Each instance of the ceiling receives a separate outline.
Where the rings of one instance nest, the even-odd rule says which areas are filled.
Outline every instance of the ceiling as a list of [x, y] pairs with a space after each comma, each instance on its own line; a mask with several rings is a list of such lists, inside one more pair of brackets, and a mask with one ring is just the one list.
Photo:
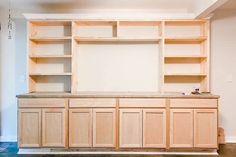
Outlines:
[[[194, 14], [195, 17], [199, 16], [203, 12], [214, 4], [219, 2], [224, 3], [228, 0], [11, 0], [11, 5], [12, 11], [18, 14], [21, 14], [26, 12], [35, 13], [79, 13], [83, 12], [84, 13], [100, 11], [135, 11], [138, 13], [145, 12], [153, 12], [153, 14], [162, 13], [166, 13], [175, 15], [176, 13], [181, 14]], [[4, 8], [7, 9], [9, 6], [9, 0], [0, 0], [0, 8]], [[230, 0], [235, 4], [236, 0]], [[231, 7], [230, 3], [227, 7]]]

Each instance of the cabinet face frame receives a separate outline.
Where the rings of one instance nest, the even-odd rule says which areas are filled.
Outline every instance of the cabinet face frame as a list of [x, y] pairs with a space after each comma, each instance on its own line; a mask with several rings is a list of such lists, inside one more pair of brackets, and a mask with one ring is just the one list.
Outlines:
[[[217, 117], [217, 109], [195, 109], [194, 112], [194, 147], [197, 148], [218, 148], [218, 139], [217, 141], [218, 136], [217, 131], [218, 131], [217, 127], [218, 122]], [[208, 123], [207, 119], [205, 120], [201, 120], [200, 124], [198, 120], [198, 119], [201, 113], [206, 114], [209, 116], [204, 118], [212, 118], [210, 124], [206, 123], [207, 121]], [[198, 136], [199, 132], [205, 132], [205, 134], [200, 134], [203, 136], [208, 136], [210, 138], [210, 142], [208, 143], [203, 143], [206, 142], [206, 137], [204, 138], [204, 140], [202, 136], [201, 139], [197, 138], [200, 136]], [[206, 129], [208, 130], [205, 130], [203, 129], [207, 127], [205, 126], [207, 126], [211, 127]], [[209, 131], [211, 132], [206, 132]], [[202, 140], [204, 141], [199, 141]]]
[[[92, 109], [70, 109], [69, 112], [69, 147], [92, 147]], [[87, 113], [89, 114], [88, 127], [88, 141], [87, 145], [86, 143], [74, 143], [72, 142], [72, 138], [74, 138], [74, 133], [73, 128], [76, 126], [73, 126], [73, 122], [77, 120], [75, 119], [73, 119], [73, 114], [80, 114], [83, 113]], [[80, 132], [76, 133], [79, 134], [79, 133]]]
[[[141, 148], [142, 146], [142, 109], [120, 109], [119, 112], [120, 119], [119, 126], [119, 144], [120, 148]], [[126, 125], [122, 123], [124, 123], [124, 114], [137, 114], [139, 116], [138, 119], [136, 119], [138, 123], [137, 125], [138, 130], [137, 130], [139, 133], [136, 138], [137, 138], [138, 143], [124, 143], [123, 138], [127, 138], [129, 136], [130, 132], [126, 132], [122, 131], [124, 130], [124, 125]], [[123, 137], [124, 136], [126, 137]]]
[[[41, 145], [41, 109], [19, 109], [18, 112], [18, 143], [19, 147], [40, 147]], [[25, 134], [23, 126], [24, 126], [24, 122], [22, 118], [23, 118], [23, 114], [28, 114], [26, 113], [32, 114], [30, 113], [34, 113], [38, 114], [37, 117], [38, 119], [38, 123], [35, 123], [36, 127], [38, 127], [38, 135], [36, 135], [38, 139], [38, 142], [37, 142], [33, 144], [31, 142], [31, 144], [26, 142], [25, 144], [24, 142], [23, 135], [21, 134]], [[25, 124], [26, 126], [28, 125], [26, 124]], [[34, 127], [32, 126], [31, 126], [29, 127]], [[31, 118], [30, 120], [32, 120]]]
[[[93, 147], [115, 147], [116, 145], [116, 110], [114, 109], [108, 109], [104, 108], [106, 109], [93, 109]], [[106, 136], [105, 134], [101, 134], [103, 133], [101, 132], [100, 131], [101, 135], [97, 134], [97, 126], [98, 128], [97, 119], [97, 115], [98, 113], [102, 114], [103, 112], [104, 114], [111, 113], [112, 115], [112, 120], [111, 118], [112, 126], [109, 127], [112, 129], [112, 132], [110, 132], [112, 139], [113, 140], [108, 143], [104, 143], [102, 144], [100, 143], [96, 140], [97, 136]], [[101, 127], [100, 125], [99, 129]]]
[[[165, 148], [166, 146], [166, 110], [164, 109], [143, 109], [143, 147], [146, 148]], [[151, 113], [152, 114], [158, 114], [162, 115], [162, 127], [161, 125], [162, 129], [161, 128], [162, 132], [162, 143], [156, 143], [154, 142], [153, 144], [149, 144], [145, 143], [147, 142], [147, 137], [146, 132], [147, 132], [146, 128], [147, 122], [147, 115]], [[148, 123], [153, 123], [153, 125], [157, 125], [160, 126], [160, 124], [156, 124], [155, 121], [154, 122], [150, 122]], [[158, 134], [158, 132], [155, 133]]]
[[[65, 109], [42, 109], [42, 146], [47, 147], [65, 147], [66, 145], [66, 124], [67, 126], [66, 120]], [[46, 136], [47, 132], [47, 130], [46, 126], [47, 120], [46, 120], [48, 112], [49, 113], [60, 113], [61, 115], [61, 124], [60, 124], [62, 128], [61, 129], [61, 134], [56, 137], [57, 138], [61, 138], [61, 142], [57, 143], [55, 143], [47, 142]], [[54, 130], [55, 135], [56, 134], [56, 130]], [[52, 129], [54, 128], [49, 128]], [[52, 127], [51, 125], [50, 127]]]
[[[170, 147], [173, 148], [192, 148], [193, 146], [193, 142], [194, 138], [193, 133], [194, 135], [194, 128], [193, 109], [171, 109], [170, 112]], [[180, 113], [185, 114], [189, 114], [189, 117], [186, 117], [186, 120], [190, 120], [189, 121], [190, 124], [188, 129], [189, 137], [190, 139], [187, 140], [191, 143], [179, 144], [177, 140], [175, 143], [174, 138], [180, 136], [181, 139], [181, 136], [186, 136], [181, 134], [177, 134], [175, 131], [174, 125], [175, 121], [174, 114], [182, 114]], [[175, 125], [179, 125], [181, 124], [177, 124]], [[181, 127], [183, 126], [179, 126], [177, 127]], [[188, 118], [190, 119], [187, 119]]]

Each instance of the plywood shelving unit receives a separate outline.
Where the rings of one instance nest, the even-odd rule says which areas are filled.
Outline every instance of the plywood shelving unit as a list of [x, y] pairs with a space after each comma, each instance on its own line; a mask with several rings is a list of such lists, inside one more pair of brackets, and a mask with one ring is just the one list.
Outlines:
[[158, 46], [158, 69], [158, 86], [156, 89], [157, 92], [173, 91], [188, 92], [198, 87], [202, 91], [209, 92], [209, 22], [205, 20], [159, 20], [161, 21], [133, 20], [71, 20], [67, 21], [61, 20], [42, 20], [40, 21], [34, 20], [28, 22], [28, 49], [29, 55], [28, 59], [29, 79], [29, 92], [78, 92], [80, 78], [79, 71], [80, 70], [78, 56], [81, 52], [81, 46], [85, 45], [87, 49], [97, 44], [118, 46], [119, 45], [132, 45], [149, 44]]

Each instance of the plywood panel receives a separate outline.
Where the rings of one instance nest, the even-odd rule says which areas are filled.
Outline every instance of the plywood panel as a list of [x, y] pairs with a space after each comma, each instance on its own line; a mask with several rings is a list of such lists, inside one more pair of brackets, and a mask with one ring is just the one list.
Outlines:
[[159, 51], [158, 44], [147, 44], [117, 43], [103, 43], [99, 44], [78, 44], [76, 52], [81, 52], [77, 59], [79, 69], [77, 71], [79, 80], [78, 83], [78, 91], [98, 91], [109, 92], [113, 91], [118, 92], [140, 92], [146, 91], [153, 92], [158, 91], [159, 83], [158, 85], [159, 75]]

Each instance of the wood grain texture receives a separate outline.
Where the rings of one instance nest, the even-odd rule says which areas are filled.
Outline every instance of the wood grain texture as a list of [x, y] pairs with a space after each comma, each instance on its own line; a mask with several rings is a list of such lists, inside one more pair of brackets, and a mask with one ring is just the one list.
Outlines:
[[189, 109], [171, 109], [170, 112], [170, 147], [173, 148], [192, 148], [193, 146], [193, 130], [194, 132], [193, 123], [193, 110]]
[[115, 142], [116, 136], [116, 114], [115, 109], [93, 109], [93, 147], [115, 147], [116, 141]]
[[120, 148], [141, 148], [142, 146], [142, 110], [140, 109], [120, 109], [120, 123], [119, 130], [120, 128], [119, 134], [120, 132], [120, 138], [119, 140], [120, 144]]
[[65, 128], [66, 122], [65, 113], [65, 109], [43, 109], [42, 112], [42, 146], [47, 147], [65, 147], [66, 142], [65, 139], [66, 134], [64, 133], [66, 132]]
[[166, 146], [166, 113], [165, 109], [144, 109], [143, 112], [143, 147], [146, 148], [165, 148]]
[[70, 109], [69, 112], [69, 146], [72, 147], [92, 147], [92, 109]]
[[18, 123], [18, 144], [20, 148], [27, 147], [40, 147], [41, 145], [41, 109], [19, 109], [18, 112], [19, 116]]

